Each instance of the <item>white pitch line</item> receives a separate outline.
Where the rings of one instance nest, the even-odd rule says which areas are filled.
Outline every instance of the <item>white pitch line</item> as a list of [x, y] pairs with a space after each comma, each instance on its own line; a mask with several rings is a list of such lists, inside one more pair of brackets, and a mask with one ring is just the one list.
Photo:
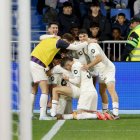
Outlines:
[[140, 130], [90, 130], [84, 129], [86, 130], [63, 130], [69, 132], [74, 132], [78, 131], [79, 133], [79, 131], [84, 132], [102, 132], [100, 131], [105, 132], [139, 132]]
[[60, 129], [63, 125], [65, 122], [65, 120], [58, 120], [53, 126], [49, 132], [41, 139], [44, 140], [51, 140]]

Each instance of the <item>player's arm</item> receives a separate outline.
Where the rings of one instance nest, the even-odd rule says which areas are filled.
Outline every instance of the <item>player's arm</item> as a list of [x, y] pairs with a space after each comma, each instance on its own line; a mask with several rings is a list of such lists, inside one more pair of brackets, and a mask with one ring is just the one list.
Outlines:
[[79, 67], [77, 68], [72, 70], [72, 72], [74, 76], [73, 78], [65, 76], [64, 74], [63, 79], [73, 84], [78, 85], [80, 84], [80, 69], [82, 68]]
[[102, 58], [100, 54], [99, 54], [97, 55], [96, 55], [93, 61], [90, 61], [92, 62], [88, 64], [87, 67], [88, 69], [95, 66], [96, 65], [102, 61]]
[[135, 46], [137, 46], [139, 41], [139, 36], [134, 32], [133, 32], [128, 39], [122, 54], [121, 56], [121, 60], [124, 61], [126, 61], [126, 59], [129, 55], [131, 52], [131, 51], [135, 49]]
[[[102, 61], [102, 56], [101, 56], [99, 51], [97, 47], [96, 46], [92, 46], [94, 47], [90, 48], [90, 53], [91, 57], [95, 58], [88, 64], [83, 66], [84, 69], [87, 70], [92, 67], [93, 67]], [[96, 45], [98, 45], [97, 43]], [[91, 43], [91, 45], [92, 45], [92, 44]]]
[[56, 47], [62, 49], [76, 50], [77, 50], [81, 49], [85, 47], [90, 43], [94, 43], [96, 41], [92, 39], [91, 39], [87, 41], [79, 43], [80, 44], [71, 44], [61, 39], [60, 38], [57, 42]]

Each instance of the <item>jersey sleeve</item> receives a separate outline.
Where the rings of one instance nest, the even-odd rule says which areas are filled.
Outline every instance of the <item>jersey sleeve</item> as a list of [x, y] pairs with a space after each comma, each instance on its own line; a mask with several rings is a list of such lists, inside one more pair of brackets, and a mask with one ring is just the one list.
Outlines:
[[79, 67], [78, 65], [72, 69], [73, 78], [69, 78], [69, 82], [73, 83], [74, 84], [79, 84], [80, 83], [81, 71], [81, 67]]
[[59, 84], [58, 83], [59, 74], [54, 74], [50, 77], [51, 79], [51, 84], [55, 85]]
[[97, 46], [96, 45], [98, 44], [90, 44], [89, 47], [89, 52], [92, 57], [94, 57], [100, 54], [100, 52]]

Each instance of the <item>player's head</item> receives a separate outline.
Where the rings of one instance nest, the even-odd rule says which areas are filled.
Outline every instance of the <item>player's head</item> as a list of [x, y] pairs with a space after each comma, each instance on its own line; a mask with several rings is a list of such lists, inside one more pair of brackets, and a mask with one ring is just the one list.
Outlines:
[[124, 24], [124, 23], [126, 19], [125, 14], [123, 13], [119, 13], [117, 17], [117, 22], [118, 20], [119, 24]]
[[62, 37], [63, 40], [69, 43], [73, 43], [74, 42], [74, 38], [71, 34], [67, 33], [65, 33]]
[[48, 25], [48, 31], [51, 35], [55, 34], [56, 36], [58, 33], [58, 23], [56, 22], [50, 22]]
[[73, 64], [73, 58], [69, 57], [64, 57], [62, 61], [61, 62], [61, 66], [65, 69], [69, 71], [71, 71], [71, 68]]
[[79, 39], [81, 42], [89, 40], [88, 39], [88, 33], [86, 29], [81, 29], [78, 34]]
[[58, 53], [57, 53], [54, 58], [52, 62], [54, 66], [59, 65], [61, 61], [61, 55]]

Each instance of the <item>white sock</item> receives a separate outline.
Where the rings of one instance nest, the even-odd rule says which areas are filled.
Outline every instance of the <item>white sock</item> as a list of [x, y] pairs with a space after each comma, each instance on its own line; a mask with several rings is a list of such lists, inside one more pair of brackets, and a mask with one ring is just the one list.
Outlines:
[[48, 99], [48, 95], [46, 94], [41, 94], [40, 101], [40, 117], [42, 117], [46, 116], [46, 108]]
[[56, 100], [52, 100], [52, 105], [51, 112], [51, 116], [54, 117], [55, 116], [57, 111], [58, 101]]
[[118, 102], [113, 102], [112, 107], [113, 105], [113, 114], [117, 116], [118, 116], [119, 112], [119, 106]]
[[31, 99], [32, 111], [32, 117], [33, 115], [34, 106], [35, 98], [35, 94], [32, 93], [31, 95]]
[[102, 103], [102, 107], [103, 113], [107, 111], [108, 109], [108, 104]]
[[93, 113], [90, 113], [84, 112], [80, 114], [77, 114], [77, 118], [78, 120], [81, 119], [97, 119], [97, 115]]
[[63, 119], [68, 120], [74, 119], [73, 118], [73, 114], [66, 114], [62, 115], [63, 117]]

